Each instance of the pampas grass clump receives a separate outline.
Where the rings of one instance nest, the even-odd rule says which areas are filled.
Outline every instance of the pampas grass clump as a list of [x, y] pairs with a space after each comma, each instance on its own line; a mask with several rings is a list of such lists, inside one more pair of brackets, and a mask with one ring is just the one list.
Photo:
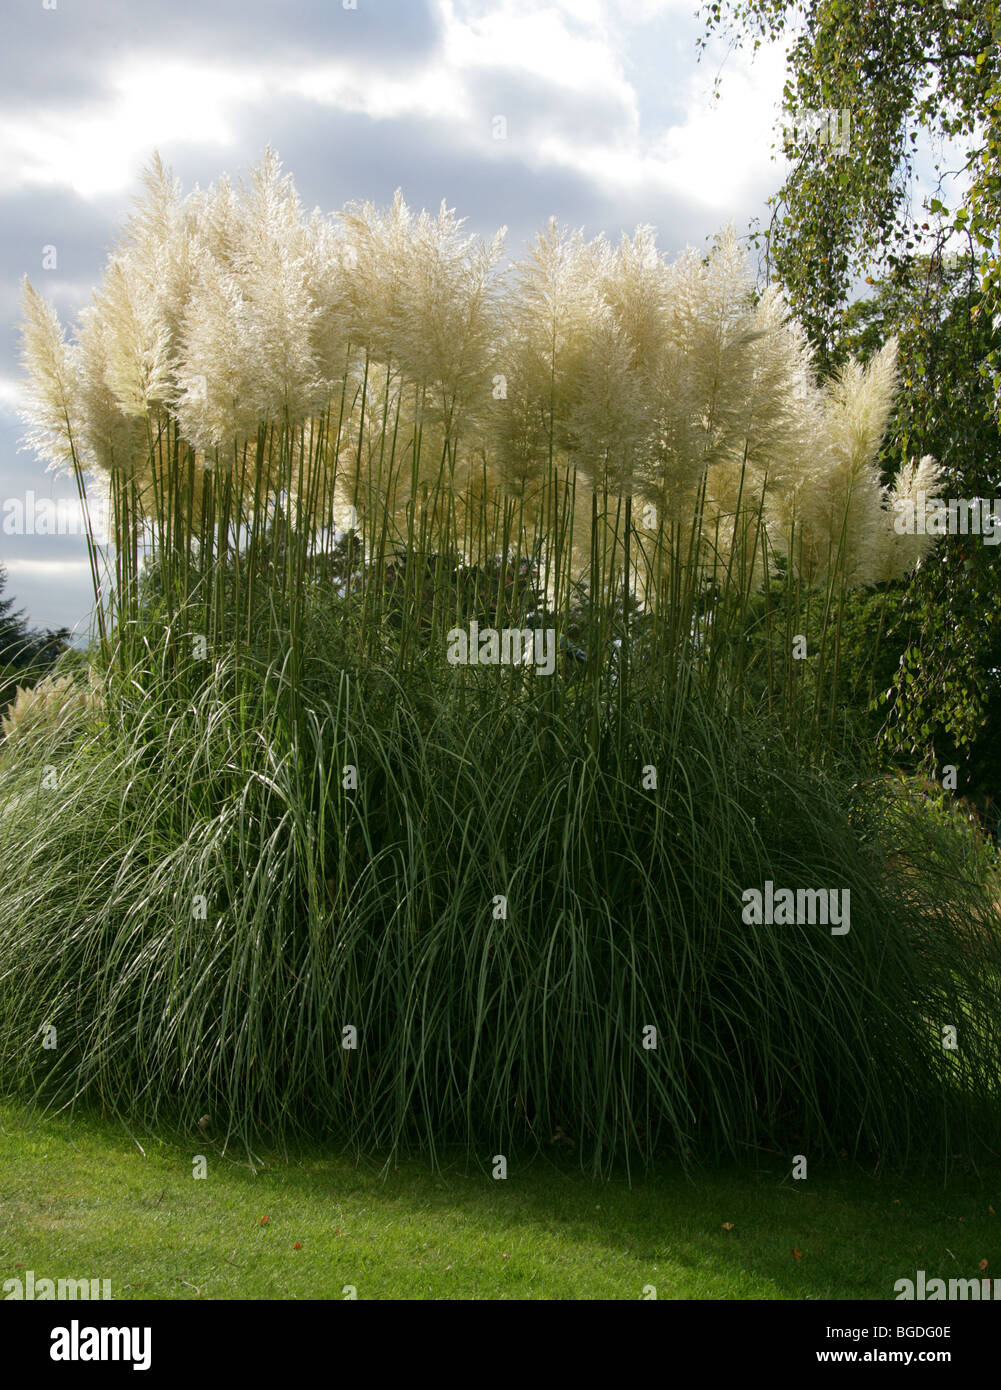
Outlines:
[[[105, 715], [62, 678], [14, 703], [0, 790], [14, 810], [0, 818], [0, 1070], [17, 1086], [65, 1103], [93, 1098], [127, 1116], [192, 1123], [209, 1112], [229, 1135], [339, 1134], [361, 1147], [466, 1143], [488, 1154], [543, 1141], [559, 1126], [597, 1168], [628, 1156], [732, 1154], [760, 1144], [905, 1157], [964, 1138], [998, 1144], [1001, 957], [987, 868], [971, 883], [947, 828], [907, 814], [832, 739], [841, 594], [907, 572], [934, 539], [893, 532], [892, 499], [937, 490], [938, 465], [924, 458], [884, 489], [876, 463], [896, 388], [894, 345], [823, 384], [777, 289], [754, 295], [735, 235], [667, 263], [648, 227], [614, 245], [549, 224], [520, 263], [505, 266], [502, 241], [467, 236], [453, 213], [353, 205], [334, 218], [307, 213], [270, 152], [245, 186], [225, 181], [186, 197], [158, 161], [100, 288], [69, 339], [43, 299], [26, 287], [24, 353], [33, 391], [32, 440], [52, 467], [71, 470], [85, 506], [106, 495], [114, 524], [108, 553], [88, 536]], [[767, 882], [851, 893], [851, 934], [743, 921], [742, 893]], [[554, 636], [557, 667], [449, 664], [449, 633], [475, 624]], [[940, 1024], [961, 1022], [962, 1052], [943, 1055]], [[795, 635], [820, 629], [819, 649], [795, 660]], [[48, 738], [65, 713], [72, 736]]]

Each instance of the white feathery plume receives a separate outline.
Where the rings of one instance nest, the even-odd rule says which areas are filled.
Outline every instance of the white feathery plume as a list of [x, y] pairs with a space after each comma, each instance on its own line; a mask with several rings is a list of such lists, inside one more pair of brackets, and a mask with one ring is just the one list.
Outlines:
[[656, 246], [654, 228], [645, 224], [637, 228], [632, 238], [623, 236], [618, 247], [603, 258], [598, 274], [598, 287], [603, 301], [611, 310], [632, 351], [635, 371], [640, 374], [654, 375], [665, 344], [669, 295], [669, 278], [667, 268]]
[[254, 343], [256, 412], [260, 420], [271, 417], [295, 427], [323, 405], [324, 387], [311, 346], [319, 314], [309, 295], [309, 249], [302, 208], [289, 175], [282, 176], [279, 158], [269, 149], [252, 174], [252, 182], [238, 223], [242, 236], [234, 267], [245, 307], [247, 340]]
[[[877, 582], [902, 578], [927, 556], [936, 540], [936, 534], [922, 529], [923, 507], [925, 500], [940, 497], [944, 482], [942, 466], [930, 455], [925, 455], [918, 461], [910, 461], [903, 464], [885, 492], [885, 505], [881, 515], [882, 526], [879, 539], [878, 558], [873, 577]], [[908, 512], [915, 522], [910, 530], [898, 530], [895, 522]]]
[[596, 279], [605, 266], [605, 244], [586, 245], [580, 232], [570, 232], [552, 218], [524, 259], [513, 268], [513, 283], [503, 308], [503, 331], [493, 370], [504, 378], [506, 395], [492, 407], [492, 434], [496, 444], [498, 473], [503, 487], [519, 494], [538, 484], [548, 471], [550, 456], [565, 455], [573, 444], [566, 434], [571, 415], [579, 399], [579, 378], [593, 317], [602, 304]]
[[755, 337], [751, 350], [753, 368], [743, 427], [748, 465], [755, 474], [767, 479], [770, 489], [780, 493], [795, 487], [810, 465], [822, 423], [822, 395], [814, 383], [812, 357], [804, 330], [791, 316], [781, 289], [773, 285], [765, 290], [751, 315], [750, 328]]
[[649, 396], [635, 365], [633, 348], [607, 305], [590, 320], [588, 339], [577, 368], [577, 398], [571, 408], [567, 425], [571, 462], [591, 488], [617, 496], [632, 495], [636, 471], [650, 431]]
[[177, 372], [177, 395], [174, 408], [180, 431], [194, 448], [206, 454], [256, 434], [260, 418], [255, 356], [258, 347], [252, 315], [235, 276], [225, 271], [205, 247], [200, 247], [195, 257], [196, 271], [195, 287], [182, 324], [182, 359]]
[[102, 288], [94, 296], [95, 310], [103, 319], [107, 329], [106, 340], [107, 351], [106, 380], [120, 409], [127, 414], [144, 415], [164, 405], [174, 395], [175, 383], [170, 331], [155, 297], [130, 256], [121, 253], [110, 261]]
[[313, 307], [311, 334], [312, 353], [324, 396], [331, 397], [340, 390], [345, 375], [349, 338], [350, 316], [344, 280], [344, 246], [342, 236], [334, 224], [316, 208], [304, 230], [302, 256], [307, 295]]
[[180, 184], [156, 153], [141, 177], [145, 194], [137, 199], [134, 213], [126, 225], [122, 240], [131, 273], [130, 278], [142, 285], [144, 296], [151, 306], [148, 312], [167, 335], [167, 357], [173, 359], [179, 350], [181, 325], [193, 283], [192, 241], [199, 197], [197, 192], [184, 200]]
[[79, 426], [79, 358], [65, 339], [65, 333], [52, 306], [39, 296], [26, 276], [23, 281], [23, 321], [21, 329], [21, 360], [28, 374], [25, 409], [20, 414], [29, 427], [23, 442], [46, 460], [49, 472], [72, 470]]
[[876, 461], [892, 408], [897, 378], [897, 341], [892, 337], [865, 367], [852, 359], [825, 392], [824, 438], [817, 462], [801, 488], [798, 505], [801, 545], [799, 564], [807, 579], [818, 580], [841, 564], [848, 587], [873, 582], [881, 567], [880, 552], [885, 522], [881, 515], [883, 496]]
[[454, 410], [484, 390], [491, 347], [497, 337], [495, 271], [503, 253], [503, 228], [489, 243], [461, 235], [462, 221], [443, 203], [435, 220], [423, 212], [412, 225], [413, 239], [407, 273], [401, 288], [401, 340], [397, 347], [405, 370], [416, 381], [432, 385], [442, 417], [451, 425]]
[[394, 358], [403, 338], [402, 297], [412, 239], [412, 215], [398, 189], [390, 207], [381, 213], [372, 203], [351, 203], [340, 215], [345, 304], [348, 312], [351, 339], [370, 355], [383, 362]]
[[86, 467], [110, 478], [114, 476], [142, 482], [148, 476], [150, 463], [146, 419], [123, 410], [109, 381], [110, 350], [109, 345], [113, 330], [96, 306], [89, 306], [80, 311], [77, 336], [80, 362], [80, 394], [82, 421], [83, 458]]
[[755, 354], [752, 349], [764, 332], [753, 323], [750, 282], [745, 259], [731, 227], [719, 239], [707, 261], [689, 249], [666, 272], [664, 341], [656, 369], [656, 406], [652, 445], [643, 473], [642, 493], [675, 522], [691, 519], [703, 478], [707, 484], [706, 526], [712, 534], [721, 515], [731, 515], [736, 503], [748, 425], [748, 403], [752, 395]]

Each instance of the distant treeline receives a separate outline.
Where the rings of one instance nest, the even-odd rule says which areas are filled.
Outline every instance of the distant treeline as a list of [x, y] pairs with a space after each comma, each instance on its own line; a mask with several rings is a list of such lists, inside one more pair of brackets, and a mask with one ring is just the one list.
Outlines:
[[4, 597], [7, 581], [6, 568], [0, 563], [0, 713], [4, 712], [13, 698], [17, 685], [31, 685], [52, 667], [59, 656], [70, 644], [71, 633], [68, 628], [36, 630], [29, 627], [22, 611], [14, 609], [14, 598]]

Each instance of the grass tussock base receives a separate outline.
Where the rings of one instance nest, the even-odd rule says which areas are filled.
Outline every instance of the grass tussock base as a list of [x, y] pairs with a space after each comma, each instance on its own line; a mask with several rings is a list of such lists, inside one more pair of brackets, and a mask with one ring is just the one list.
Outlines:
[[[547, 1142], [560, 1130], [594, 1167], [671, 1152], [699, 1160], [764, 1145], [790, 1153], [876, 1153], [886, 1161], [998, 1142], [1001, 962], [989, 882], [970, 871], [966, 841], [887, 784], [811, 767], [776, 724], [733, 715], [696, 671], [605, 689], [505, 668], [458, 669], [430, 659], [400, 683], [390, 667], [315, 659], [302, 665], [293, 707], [283, 657], [239, 681], [232, 657], [167, 677], [169, 633], [128, 671], [109, 676], [102, 699], [72, 731], [38, 729], [9, 747], [0, 776], [0, 1064], [11, 1085], [62, 1102], [85, 1097], [135, 1120], [193, 1125], [205, 1112], [228, 1137], [335, 1136], [368, 1150], [467, 1143], [496, 1155]], [[741, 893], [770, 879], [776, 886], [849, 890], [850, 932], [834, 936], [826, 925], [745, 924]], [[945, 1026], [955, 1026], [959, 1048], [943, 1048]]]

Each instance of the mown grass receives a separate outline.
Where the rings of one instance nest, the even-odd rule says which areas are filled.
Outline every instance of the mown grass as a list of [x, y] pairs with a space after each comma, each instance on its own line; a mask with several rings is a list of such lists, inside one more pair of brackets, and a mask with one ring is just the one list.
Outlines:
[[[488, 1155], [446, 1155], [438, 1173], [419, 1160], [360, 1159], [317, 1149], [259, 1155], [255, 1170], [209, 1138], [126, 1133], [119, 1123], [92, 1115], [50, 1118], [7, 1104], [0, 1107], [0, 1278], [109, 1277], [116, 1299], [342, 1299], [351, 1285], [360, 1299], [639, 1299], [652, 1284], [659, 1299], [889, 1299], [895, 1282], [923, 1267], [929, 1276], [979, 1278], [1001, 1273], [1001, 1193], [1001, 1166], [978, 1171], [959, 1160], [949, 1175], [883, 1175], [853, 1164], [811, 1166], [806, 1181], [792, 1181], [788, 1160], [768, 1153], [688, 1177], [674, 1165], [662, 1166], [629, 1185], [620, 1171], [601, 1182], [574, 1170], [558, 1146], [495, 1181]], [[209, 1158], [206, 1180], [191, 1177], [196, 1154]]]

